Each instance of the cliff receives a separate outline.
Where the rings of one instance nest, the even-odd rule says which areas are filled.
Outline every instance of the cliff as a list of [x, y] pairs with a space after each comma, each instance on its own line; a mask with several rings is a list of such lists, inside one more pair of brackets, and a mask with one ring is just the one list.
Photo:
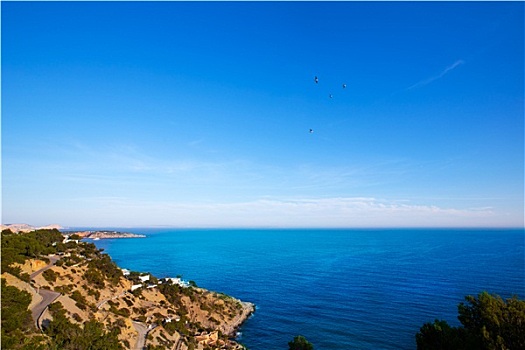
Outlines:
[[[114, 339], [111, 348], [132, 349], [147, 347], [154, 349], [244, 349], [233, 339], [237, 329], [255, 310], [254, 305], [226, 295], [191, 286], [175, 284], [170, 280], [160, 280], [152, 275], [134, 272], [124, 275], [107, 254], [103, 254], [91, 243], [70, 243], [66, 245], [59, 243], [56, 229], [53, 234], [57, 242], [47, 241], [47, 253], [52, 253], [40, 258], [26, 258], [24, 263], [13, 262], [1, 276], [7, 285], [27, 291], [30, 297], [27, 308], [33, 312], [34, 325], [42, 329], [46, 336], [41, 342], [60, 347], [66, 345], [58, 343], [61, 338], [60, 327], [69, 327], [79, 332], [91, 325], [98, 325], [101, 334], [106, 338], [104, 347], [109, 348], [109, 338]], [[22, 235], [6, 235], [2, 234], [2, 250], [11, 248], [12, 241]], [[33, 327], [34, 336], [39, 332]], [[4, 312], [4, 300], [2, 300], [2, 312]], [[44, 305], [47, 299], [50, 305]]]

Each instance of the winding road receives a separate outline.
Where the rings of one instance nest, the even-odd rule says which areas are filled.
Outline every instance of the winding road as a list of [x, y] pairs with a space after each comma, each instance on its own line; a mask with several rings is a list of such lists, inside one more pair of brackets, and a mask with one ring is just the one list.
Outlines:
[[152, 330], [158, 326], [155, 324], [151, 324], [148, 326], [144, 323], [132, 320], [132, 323], [139, 335], [137, 341], [133, 350], [142, 350], [146, 349], [145, 345], [147, 334]]
[[[32, 311], [32, 317], [38, 329], [41, 330], [41, 323], [40, 319], [48, 306], [58, 298], [62, 294], [49, 290], [36, 288], [37, 293], [42, 296], [42, 301], [33, 307]], [[155, 328], [155, 325], [150, 325], [148, 326], [142, 322], [132, 321], [134, 327], [138, 333], [138, 338], [133, 350], [141, 350], [145, 349], [146, 335], [147, 337], [148, 332]], [[50, 263], [41, 269], [34, 272], [30, 275], [31, 280], [45, 271], [51, 268], [60, 258], [56, 256], [49, 256]], [[112, 298], [104, 300], [98, 303], [97, 308], [99, 308], [109, 300], [117, 298], [128, 293], [124, 292]]]
[[[41, 330], [41, 322], [39, 322], [42, 315], [48, 306], [58, 298], [61, 294], [57, 292], [52, 291], [38, 288], [36, 288], [37, 293], [42, 297], [42, 301], [33, 307], [31, 311], [33, 319], [37, 328]], [[30, 275], [31, 281], [40, 274], [49, 269], [60, 259], [56, 256], [49, 256], [50, 263], [43, 268], [34, 272]]]
[[31, 280], [32, 279], [38, 275], [49, 269], [53, 266], [54, 266], [56, 262], [60, 259], [58, 256], [49, 256], [47, 257], [50, 261], [50, 263], [44, 267], [34, 272], [30, 275]]
[[145, 344], [146, 336], [148, 331], [148, 327], [143, 323], [142, 322], [132, 321], [133, 326], [134, 326], [138, 333], [138, 338], [136, 343], [133, 349], [136, 350], [142, 350], [145, 348]]

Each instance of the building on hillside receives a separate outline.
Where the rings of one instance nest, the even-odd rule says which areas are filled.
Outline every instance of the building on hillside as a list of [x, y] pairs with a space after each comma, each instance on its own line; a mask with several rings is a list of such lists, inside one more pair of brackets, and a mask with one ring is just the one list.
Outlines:
[[142, 284], [135, 284], [137, 285], [132, 285], [130, 289], [130, 291], [133, 291], [142, 287]]
[[71, 236], [66, 235], [63, 241], [64, 245], [65, 243], [74, 242], [77, 244], [79, 243], [79, 240], [70, 240], [69, 237]]
[[190, 285], [189, 283], [185, 281], [180, 278], [176, 277], [178, 278], [164, 278], [165, 282], [171, 281], [172, 284], [179, 285], [179, 286], [184, 288], [188, 288]]
[[149, 274], [147, 275], [139, 276], [140, 281], [144, 283], [145, 282], [150, 280], [150, 276]]

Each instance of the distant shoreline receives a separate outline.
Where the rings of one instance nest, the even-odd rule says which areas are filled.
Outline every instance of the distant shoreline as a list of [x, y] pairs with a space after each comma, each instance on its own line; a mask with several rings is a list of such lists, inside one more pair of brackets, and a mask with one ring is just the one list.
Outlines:
[[83, 239], [87, 238], [96, 240], [101, 239], [126, 238], [145, 238], [147, 235], [124, 232], [117, 231], [113, 231], [97, 230], [91, 231], [73, 231], [61, 232], [65, 235], [78, 235]]

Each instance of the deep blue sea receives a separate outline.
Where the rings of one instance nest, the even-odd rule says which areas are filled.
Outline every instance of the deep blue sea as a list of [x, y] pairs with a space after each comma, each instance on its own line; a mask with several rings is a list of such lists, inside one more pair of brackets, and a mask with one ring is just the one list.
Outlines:
[[459, 325], [457, 318], [457, 305], [464, 300], [465, 295], [476, 295], [482, 291], [498, 294], [505, 298], [515, 295], [525, 299], [525, 275], [524, 230], [408, 229], [373, 230], [333, 230], [149, 229], [120, 229], [115, 230], [146, 234], [148, 238], [98, 240], [95, 244], [106, 251], [120, 267], [150, 273], [160, 278], [182, 275], [185, 280], [194, 280], [199, 286], [228, 294], [257, 305], [257, 311], [242, 327], [240, 341], [252, 350], [287, 349], [289, 340], [300, 333], [313, 343], [316, 350], [381, 349], [416, 349], [415, 335], [423, 324], [437, 318], [446, 320], [452, 325]]

